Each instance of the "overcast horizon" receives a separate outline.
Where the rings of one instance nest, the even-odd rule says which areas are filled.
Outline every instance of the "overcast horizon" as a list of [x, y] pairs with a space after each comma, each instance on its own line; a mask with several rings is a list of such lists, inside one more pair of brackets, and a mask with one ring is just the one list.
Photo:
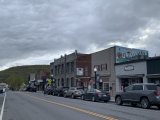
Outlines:
[[155, 1], [147, 0], [86, 0], [0, 0], [0, 70], [15, 66], [27, 65], [46, 64], [53, 62], [54, 58], [58, 58], [62, 55], [71, 53], [76, 50], [83, 53], [91, 53], [117, 45], [125, 47], [148, 50], [150, 56], [160, 55], [160, 46], [160, 13], [159, 15], [160, 7], [160, 0], [153, 0]]

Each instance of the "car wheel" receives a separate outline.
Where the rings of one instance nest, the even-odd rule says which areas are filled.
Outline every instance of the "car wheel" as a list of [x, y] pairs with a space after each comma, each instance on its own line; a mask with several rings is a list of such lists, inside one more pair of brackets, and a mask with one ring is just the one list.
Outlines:
[[59, 92], [57, 96], [60, 97], [60, 96]]
[[52, 95], [55, 96], [55, 93], [53, 91]]
[[95, 96], [92, 96], [92, 101], [95, 102], [96, 100], [95, 101]]
[[132, 107], [136, 107], [137, 105], [137, 104], [132, 102], [131, 105]]
[[74, 94], [72, 94], [71, 97], [73, 100], [75, 98]]
[[160, 105], [157, 106], [160, 111]]
[[123, 103], [123, 102], [120, 96], [117, 96], [115, 101], [116, 101], [117, 106], [118, 105], [122, 105]]
[[84, 95], [82, 95], [81, 98], [83, 100], [85, 100]]
[[150, 108], [150, 104], [148, 98], [142, 98], [141, 101], [141, 106], [143, 109], [147, 109]]

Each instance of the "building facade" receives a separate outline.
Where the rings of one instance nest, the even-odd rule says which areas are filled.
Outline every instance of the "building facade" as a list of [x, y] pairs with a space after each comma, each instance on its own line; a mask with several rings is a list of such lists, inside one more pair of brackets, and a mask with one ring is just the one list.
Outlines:
[[[105, 91], [109, 91], [112, 97], [113, 96], [114, 96], [116, 92], [117, 83], [116, 81], [117, 77], [115, 68], [115, 64], [118, 64], [127, 62], [135, 60], [147, 59], [148, 57], [148, 51], [144, 50], [136, 49], [127, 48], [125, 47], [116, 46], [100, 51], [96, 52], [91, 54], [92, 68], [92, 78], [93, 84], [95, 84], [95, 79], [97, 79], [96, 81], [97, 81], [96, 83], [98, 87]], [[96, 73], [98, 77], [96, 78], [94, 78], [95, 75], [94, 68], [97, 68], [97, 72]], [[121, 75], [124, 73], [119, 73], [120, 72], [122, 71], [121, 68], [117, 70], [118, 74]]]
[[147, 74], [148, 82], [151, 83], [155, 83], [160, 84], [160, 56], [156, 57], [153, 57], [147, 60]]
[[114, 93], [115, 95], [115, 72], [114, 68], [115, 60], [115, 47], [111, 47], [111, 48], [106, 49], [98, 52], [92, 53], [91, 57], [92, 63], [92, 76], [93, 84], [95, 84], [95, 75], [94, 68], [97, 68], [96, 76], [97, 75], [96, 85], [98, 89], [101, 89], [105, 91], [109, 91], [113, 97]]
[[[122, 78], [117, 78], [117, 76], [125, 75], [125, 73], [120, 73], [118, 72], [122, 72], [121, 68], [115, 67], [115, 65], [131, 61], [144, 59], [148, 58], [148, 51], [144, 50], [126, 48], [126, 47], [115, 46], [110, 48], [90, 54], [85, 54], [77, 53], [77, 51], [71, 54], [62, 56], [60, 58], [56, 59], [50, 64], [51, 68], [51, 73], [56, 81], [56, 85], [59, 86], [66, 86], [71, 87], [75, 86], [94, 87], [96, 82], [96, 84], [97, 88], [105, 91], [109, 91], [112, 97], [113, 96], [115, 95], [117, 89], [120, 89], [120, 85], [121, 84], [116, 82], [119, 81], [125, 81], [123, 80], [118, 80]], [[96, 68], [96, 72], [95, 73], [94, 68]], [[135, 74], [139, 74], [137, 70], [137, 73], [133, 73]], [[137, 68], [137, 65], [133, 65], [136, 66]], [[147, 73], [142, 73], [145, 74]]]
[[120, 92], [124, 90], [124, 88], [132, 84], [137, 83], [145, 83], [149, 82], [147, 80], [147, 65], [146, 60], [135, 60], [137, 61], [132, 61], [121, 63], [119, 63], [115, 65], [116, 77], [116, 92]]
[[54, 63], [51, 64], [51, 71], [55, 80], [56, 80], [56, 86], [64, 86], [71, 87], [80, 86], [87, 87], [90, 79], [91, 70], [90, 72], [91, 66], [91, 55], [89, 54], [85, 54], [77, 53], [77, 51], [74, 52], [74, 53], [67, 55], [62, 56], [59, 58], [54, 60]]

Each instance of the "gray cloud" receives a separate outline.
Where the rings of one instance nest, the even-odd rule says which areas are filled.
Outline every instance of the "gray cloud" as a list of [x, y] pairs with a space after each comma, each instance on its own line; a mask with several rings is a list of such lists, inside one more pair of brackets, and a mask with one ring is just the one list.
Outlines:
[[[159, 28], [160, 13], [159, 15], [160, 7], [160, 1], [158, 0], [150, 1], [152, 0], [118, 0], [120, 1], [114, 0], [13, 0], [4, 0], [0, 2], [0, 61], [0, 67], [12, 66], [19, 62], [23, 65], [22, 61], [26, 64], [34, 64], [31, 58], [35, 58], [36, 60], [35, 64], [44, 62], [50, 60], [59, 55], [63, 53], [77, 49], [82, 52], [92, 52], [104, 48], [109, 47], [111, 43], [113, 44], [120, 43], [124, 46], [128, 47], [128, 46], [132, 45], [132, 47], [144, 48], [150, 51], [151, 55], [155, 54], [155, 53], [159, 54], [159, 49], [158, 45], [160, 36], [159, 35], [160, 31]], [[144, 32], [148, 29], [151, 30], [148, 32]], [[43, 56], [48, 56], [46, 57], [40, 58]], [[24, 59], [31, 59], [27, 61]]]

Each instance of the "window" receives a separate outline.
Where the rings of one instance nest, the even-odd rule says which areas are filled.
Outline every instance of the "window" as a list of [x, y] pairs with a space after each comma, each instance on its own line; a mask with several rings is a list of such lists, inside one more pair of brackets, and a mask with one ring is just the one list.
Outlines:
[[71, 87], [74, 87], [74, 78], [71, 78]]
[[61, 85], [64, 86], [64, 79], [61, 79]]
[[107, 64], [102, 64], [101, 67], [101, 71], [107, 71]]
[[60, 86], [60, 79], [58, 79], [58, 86]]
[[74, 62], [71, 62], [71, 71], [73, 74], [74, 70]]
[[146, 85], [147, 90], [157, 90], [157, 86], [155, 85]]
[[66, 66], [66, 73], [69, 73], [69, 63], [67, 63]]
[[58, 65], [58, 74], [60, 74], [60, 67], [62, 66]]
[[104, 81], [103, 86], [103, 90], [105, 91], [109, 91], [109, 83], [105, 83]]
[[64, 64], [62, 64], [61, 67], [61, 74], [65, 73], [64, 72]]
[[88, 76], [88, 67], [85, 67], [85, 76]]
[[57, 66], [55, 66], [55, 75], [57, 75]]
[[143, 85], [134, 85], [133, 88], [133, 90], [143, 90]]
[[128, 91], [132, 91], [133, 89], [133, 85], [128, 86], [125, 90]]

